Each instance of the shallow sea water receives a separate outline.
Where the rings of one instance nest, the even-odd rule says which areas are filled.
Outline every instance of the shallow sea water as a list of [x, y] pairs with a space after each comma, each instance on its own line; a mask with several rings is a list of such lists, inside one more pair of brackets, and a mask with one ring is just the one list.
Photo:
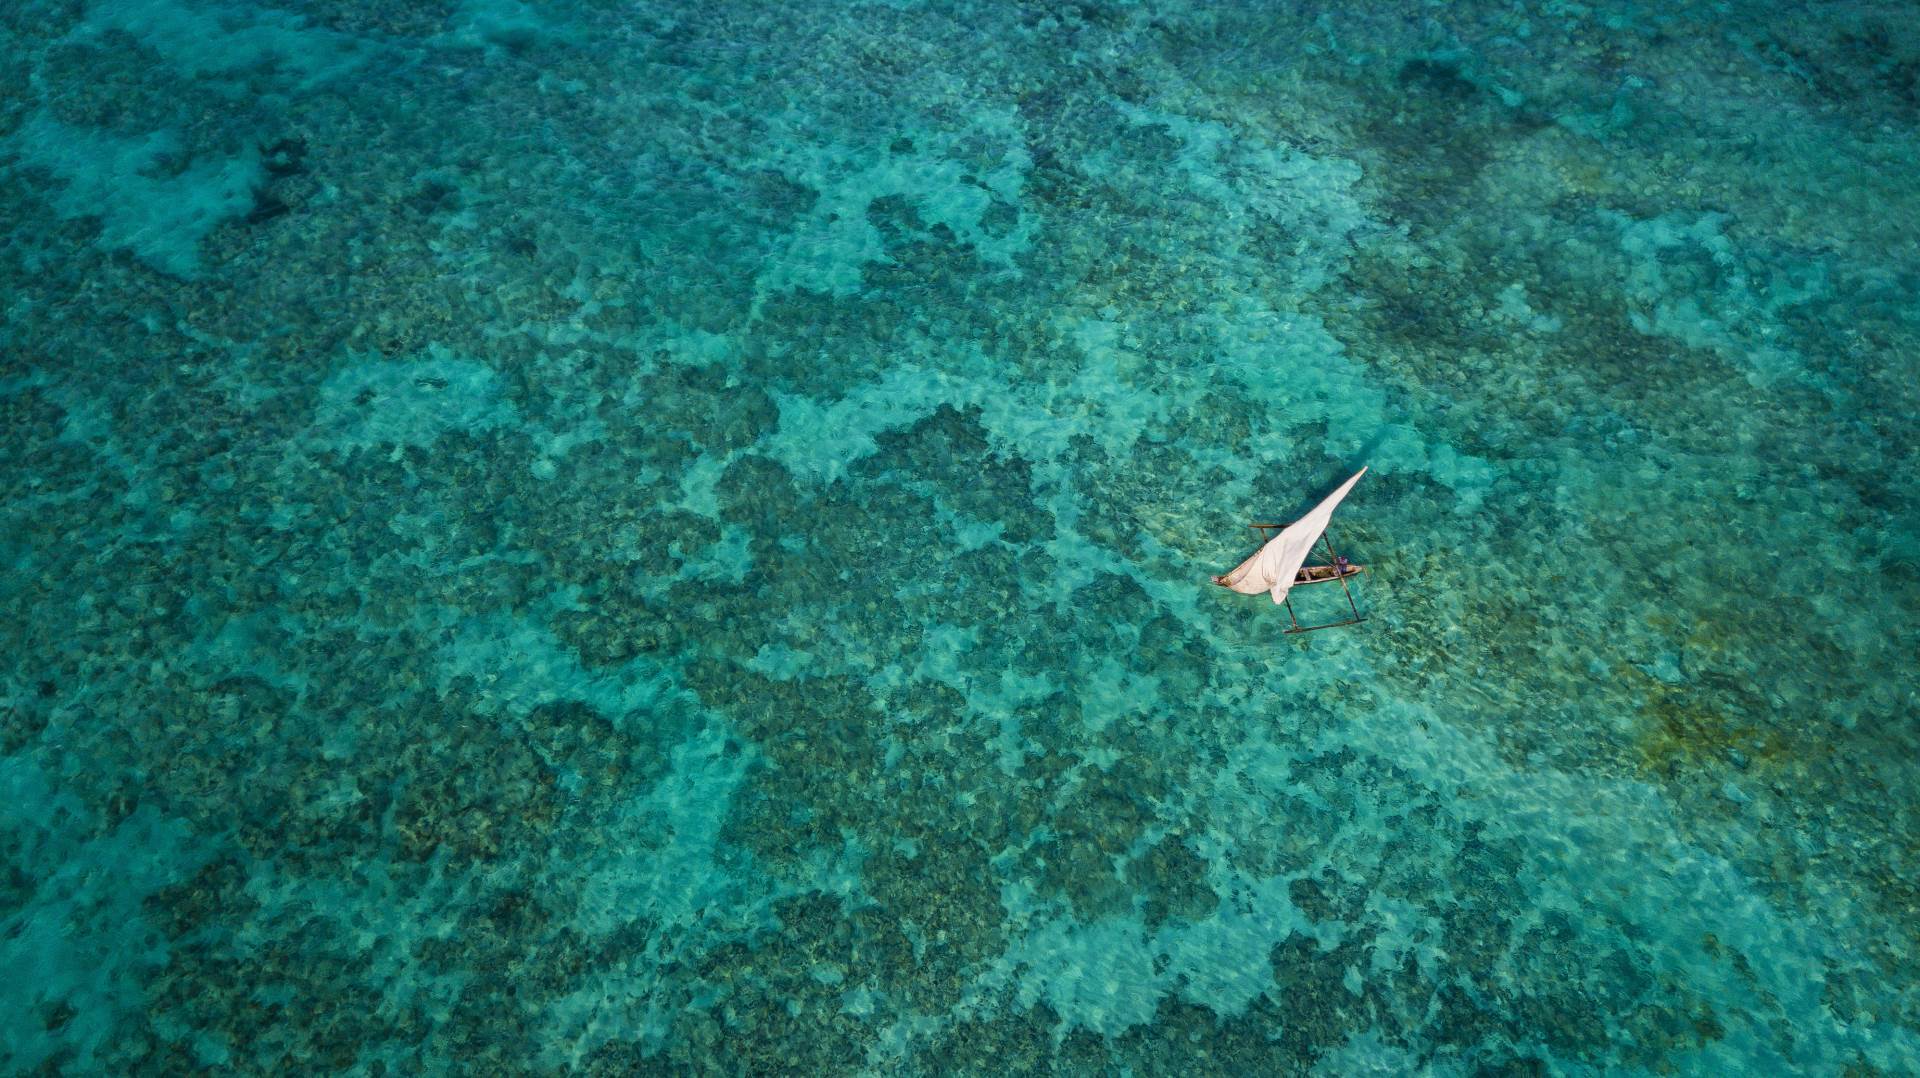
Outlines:
[[[1906, 4], [795, 4], [61, 0], [0, 10], [0, 481], [0, 860], [0, 1071], [337, 1073], [1910, 1074], [1920, 1070], [1919, 631], [1920, 29]], [[1366, 625], [1287, 637], [1285, 609], [1206, 584], [1253, 549], [1248, 520], [1290, 520], [1363, 462], [1372, 468], [1334, 522]], [[1301, 617], [1339, 617], [1337, 592], [1305, 589]]]

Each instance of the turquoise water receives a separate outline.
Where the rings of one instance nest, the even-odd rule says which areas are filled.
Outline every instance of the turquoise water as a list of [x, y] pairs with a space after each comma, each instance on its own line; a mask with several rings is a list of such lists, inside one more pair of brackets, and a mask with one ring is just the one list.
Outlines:
[[[1920, 479], [1920, 26], [1897, 4], [827, 5], [68, 1], [0, 11], [0, 403], [6, 504], [0, 538], [0, 1071], [321, 1073], [1908, 1074], [1920, 1071]], [[1207, 585], [1254, 548], [1248, 520], [1291, 520], [1364, 462], [1371, 468], [1333, 524], [1366, 625], [1289, 637], [1284, 609]], [[1301, 617], [1338, 617], [1337, 592], [1300, 591]]]

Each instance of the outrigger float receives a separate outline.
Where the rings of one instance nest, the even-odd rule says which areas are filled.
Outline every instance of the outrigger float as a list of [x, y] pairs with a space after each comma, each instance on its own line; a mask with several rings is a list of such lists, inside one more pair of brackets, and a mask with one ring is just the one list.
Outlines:
[[[1347, 580], [1365, 571], [1365, 566], [1356, 565], [1336, 554], [1326, 533], [1333, 512], [1367, 470], [1365, 466], [1307, 514], [1291, 525], [1254, 523], [1249, 526], [1263, 534], [1270, 530], [1279, 532], [1232, 571], [1212, 578], [1214, 583], [1244, 595], [1270, 594], [1276, 604], [1286, 605], [1293, 627], [1284, 632], [1291, 634], [1357, 624], [1366, 620], [1359, 612]], [[1301, 626], [1291, 606], [1289, 592], [1294, 586], [1339, 581], [1349, 602], [1352, 617], [1319, 625]], [[1328, 561], [1325, 565], [1305, 565], [1316, 542], [1324, 539]]]

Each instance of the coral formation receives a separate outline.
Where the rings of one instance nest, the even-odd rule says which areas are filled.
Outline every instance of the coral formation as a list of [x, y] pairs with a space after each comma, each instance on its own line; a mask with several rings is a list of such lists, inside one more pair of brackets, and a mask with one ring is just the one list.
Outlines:
[[[1884, 4], [1802, 13], [1756, 4], [1370, 6], [1327, 12], [1259, 5], [802, 5], [245, 4], [146, 0], [0, 12], [0, 146], [0, 499], [0, 967], [0, 1068], [10, 1071], [1367, 1073], [1906, 1072], [1920, 1068], [1920, 796], [1910, 724], [1919, 584], [1913, 127], [1920, 38]], [[1368, 573], [1361, 631], [1284, 638], [1285, 614], [1206, 585], [1251, 546], [1248, 520], [1287, 519], [1358, 460], [1373, 466], [1333, 533]]]

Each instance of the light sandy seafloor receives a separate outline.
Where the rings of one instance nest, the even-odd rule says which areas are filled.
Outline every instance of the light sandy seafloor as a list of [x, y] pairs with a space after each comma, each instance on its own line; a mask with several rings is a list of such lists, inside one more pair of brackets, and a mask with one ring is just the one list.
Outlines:
[[[1920, 1070], [1920, 539], [1920, 28], [1904, 4], [859, 5], [312, 2], [279, 9], [179, 0], [69, 0], [0, 11], [0, 603], [0, 1072], [444, 1073], [1910, 1074]], [[1364, 461], [1372, 468], [1334, 522], [1340, 548], [1363, 564], [1364, 628], [1286, 638], [1284, 610], [1206, 585], [1252, 549], [1247, 520], [1289, 520]], [[1299, 593], [1303, 617], [1340, 612], [1323, 587]]]

